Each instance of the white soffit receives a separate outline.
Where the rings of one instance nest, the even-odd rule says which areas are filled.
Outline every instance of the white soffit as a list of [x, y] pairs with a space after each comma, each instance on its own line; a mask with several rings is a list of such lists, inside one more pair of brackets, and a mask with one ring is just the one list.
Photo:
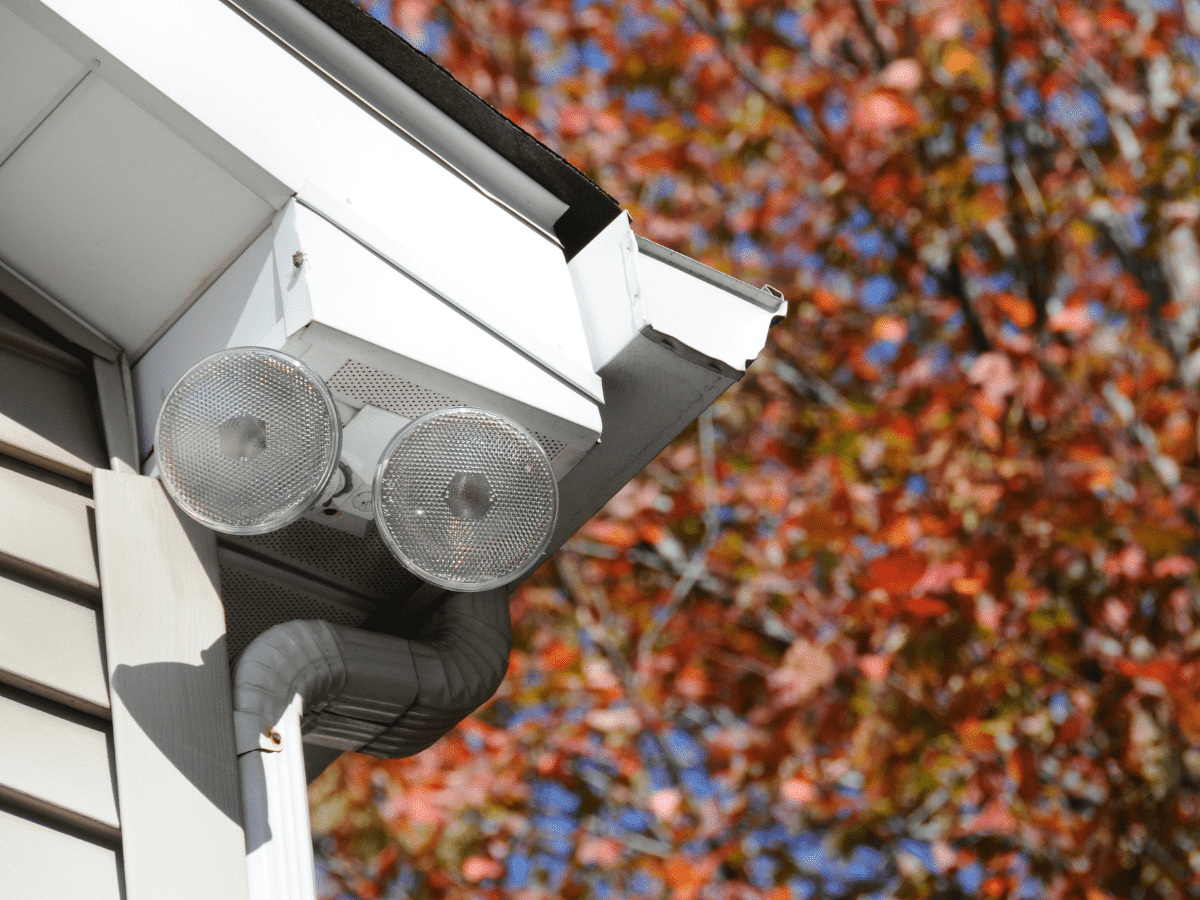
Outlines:
[[4, 159], [48, 112], [59, 98], [83, 76], [87, 69], [5, 7], [0, 4], [0, 162]]
[[[293, 194], [314, 186], [397, 243], [441, 262], [485, 308], [470, 310], [479, 320], [490, 322], [492, 309], [518, 321], [541, 342], [559, 347], [567, 356], [586, 361], [588, 352], [568, 269], [559, 245], [474, 187], [392, 126], [351, 98], [220, 0], [125, 0], [116, 4], [89, 0], [2, 0], [79, 59], [99, 59], [103, 77], [279, 208], [278, 186]], [[353, 223], [338, 222], [349, 233], [356, 234]]]
[[127, 351], [136, 350], [263, 228], [272, 208], [184, 140], [95, 75], [90, 75], [72, 92], [0, 168], [0, 258], [116, 340]]

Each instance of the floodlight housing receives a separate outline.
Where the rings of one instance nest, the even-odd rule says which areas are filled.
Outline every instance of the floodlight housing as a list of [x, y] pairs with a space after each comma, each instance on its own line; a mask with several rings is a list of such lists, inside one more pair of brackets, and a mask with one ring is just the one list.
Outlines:
[[155, 434], [155, 448], [162, 482], [179, 507], [191, 517], [214, 530], [230, 534], [259, 534], [279, 529], [298, 518], [320, 498], [332, 479], [340, 456], [342, 430], [336, 405], [324, 381], [302, 362], [282, 352], [260, 347], [239, 347], [218, 352], [196, 364], [180, 378], [163, 403]]

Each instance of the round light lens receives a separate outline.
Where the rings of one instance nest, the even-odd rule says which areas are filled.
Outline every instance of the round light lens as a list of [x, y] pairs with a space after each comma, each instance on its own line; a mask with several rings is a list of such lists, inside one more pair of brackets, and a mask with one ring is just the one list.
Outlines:
[[156, 428], [155, 447], [161, 480], [179, 507], [206, 526], [225, 533], [258, 534], [278, 529], [295, 520], [319, 498], [336, 468], [341, 448], [341, 427], [334, 400], [321, 378], [302, 362], [283, 353], [265, 348], [246, 347], [222, 351], [198, 363], [179, 380], [164, 402]]
[[414, 420], [393, 439], [383, 453], [374, 484], [374, 510], [379, 529], [391, 549], [408, 569], [431, 583], [456, 591], [482, 591], [508, 583], [528, 571], [540, 558], [552, 535], [557, 516], [558, 492], [550, 461], [539, 443], [520, 425], [498, 414], [478, 409], [462, 407], [433, 411]]

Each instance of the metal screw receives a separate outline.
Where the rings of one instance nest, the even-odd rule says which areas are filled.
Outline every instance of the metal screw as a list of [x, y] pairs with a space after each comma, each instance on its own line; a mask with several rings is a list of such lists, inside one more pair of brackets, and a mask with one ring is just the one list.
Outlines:
[[278, 745], [282, 743], [282, 738], [280, 734], [276, 731], [273, 730], [268, 733], [268, 736], [272, 743]]

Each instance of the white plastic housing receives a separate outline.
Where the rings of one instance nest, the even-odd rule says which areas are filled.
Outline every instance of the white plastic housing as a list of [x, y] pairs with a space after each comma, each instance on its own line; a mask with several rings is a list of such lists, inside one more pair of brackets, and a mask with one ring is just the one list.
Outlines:
[[319, 520], [360, 532], [373, 515], [367, 499], [382, 447], [409, 420], [435, 409], [467, 404], [507, 416], [531, 432], [547, 452], [559, 478], [599, 439], [601, 382], [592, 369], [574, 297], [560, 313], [562, 333], [578, 332], [579, 340], [550, 346], [524, 324], [518, 309], [482, 322], [469, 290], [453, 273], [374, 234], [374, 248], [351, 236], [302, 201], [290, 201], [272, 224], [132, 368], [143, 456], [151, 452], [150, 436], [163, 400], [179, 376], [199, 359], [230, 346], [261, 346], [280, 350], [304, 361], [325, 381], [338, 404], [344, 426], [344, 457], [353, 480], [333, 501]]

